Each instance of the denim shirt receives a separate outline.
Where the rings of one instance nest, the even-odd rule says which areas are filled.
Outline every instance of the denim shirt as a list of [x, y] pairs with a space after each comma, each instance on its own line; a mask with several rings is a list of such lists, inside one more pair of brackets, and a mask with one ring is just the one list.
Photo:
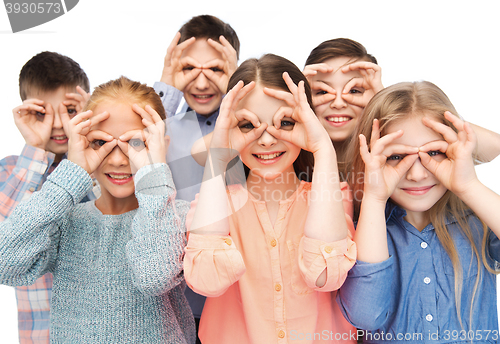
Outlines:
[[[468, 239], [463, 235], [455, 218], [449, 218], [445, 223], [454, 241], [463, 272], [463, 279], [460, 312], [462, 327], [458, 318], [455, 302], [454, 272], [450, 258], [438, 238], [432, 224], [427, 225], [421, 232], [405, 220], [406, 211], [389, 202], [386, 208], [386, 218], [389, 258], [380, 263], [369, 263], [358, 261], [350, 271], [344, 284], [338, 293], [337, 300], [346, 318], [356, 327], [363, 330], [365, 343], [393, 343], [397, 342], [416, 343], [497, 343], [499, 339], [497, 315], [496, 278], [481, 263], [479, 284], [475, 296], [471, 321], [471, 300], [477, 276], [477, 262]], [[500, 240], [491, 232], [488, 239], [486, 257], [489, 266], [495, 267], [495, 260], [500, 261]], [[470, 211], [465, 220], [469, 223], [475, 244], [480, 253], [483, 234], [483, 227], [481, 221]]]

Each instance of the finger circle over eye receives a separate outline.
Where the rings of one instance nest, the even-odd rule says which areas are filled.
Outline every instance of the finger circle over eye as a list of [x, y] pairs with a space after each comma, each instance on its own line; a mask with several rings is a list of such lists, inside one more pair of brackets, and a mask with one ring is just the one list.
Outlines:
[[139, 151], [140, 151], [145, 148], [145, 144], [141, 139], [137, 138], [133, 138], [129, 140], [128, 143], [134, 150]]

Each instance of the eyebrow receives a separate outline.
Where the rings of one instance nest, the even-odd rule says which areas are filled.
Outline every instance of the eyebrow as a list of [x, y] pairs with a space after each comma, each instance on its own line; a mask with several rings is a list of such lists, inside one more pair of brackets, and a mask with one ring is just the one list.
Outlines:
[[[315, 80], [318, 82], [324, 83], [329, 86], [332, 87], [333, 87], [331, 83], [327, 81], [323, 80]], [[353, 77], [349, 79], [345, 84], [349, 83], [349, 82], [355, 78], [356, 77]]]

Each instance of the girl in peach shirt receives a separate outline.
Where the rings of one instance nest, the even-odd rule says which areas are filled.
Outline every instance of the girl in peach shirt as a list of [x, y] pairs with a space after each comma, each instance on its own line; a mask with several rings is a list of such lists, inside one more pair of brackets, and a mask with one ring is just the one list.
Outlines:
[[[259, 59], [251, 59], [244, 62], [231, 77], [228, 88], [232, 88], [223, 101], [206, 163], [205, 174], [191, 227], [184, 263], [186, 281], [193, 290], [208, 297], [202, 314], [199, 336], [203, 344], [244, 343], [356, 343], [356, 331], [343, 317], [335, 301], [336, 291], [343, 283], [356, 258], [356, 249], [351, 239], [353, 227], [350, 215], [352, 211], [347, 188], [339, 183], [336, 155], [329, 136], [311, 109], [311, 92], [305, 77], [293, 63], [279, 56], [268, 54]], [[226, 187], [226, 179], [241, 167], [241, 163], [233, 163], [238, 155], [245, 166], [246, 186], [232, 185]]]

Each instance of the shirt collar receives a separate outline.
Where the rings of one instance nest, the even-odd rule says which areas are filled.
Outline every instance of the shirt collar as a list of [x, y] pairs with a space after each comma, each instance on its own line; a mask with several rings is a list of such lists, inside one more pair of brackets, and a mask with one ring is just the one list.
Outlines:
[[[394, 203], [390, 201], [389, 200], [386, 204], [385, 212], [386, 220], [386, 224], [392, 217], [392, 219], [396, 219], [403, 220], [407, 213], [406, 210], [405, 210]], [[450, 214], [448, 214], [445, 221], [445, 225], [449, 225], [457, 222], [456, 218]], [[473, 213], [472, 210], [468, 209], [465, 212], [465, 216], [467, 216]], [[430, 228], [434, 229], [434, 228], [431, 223]]]

